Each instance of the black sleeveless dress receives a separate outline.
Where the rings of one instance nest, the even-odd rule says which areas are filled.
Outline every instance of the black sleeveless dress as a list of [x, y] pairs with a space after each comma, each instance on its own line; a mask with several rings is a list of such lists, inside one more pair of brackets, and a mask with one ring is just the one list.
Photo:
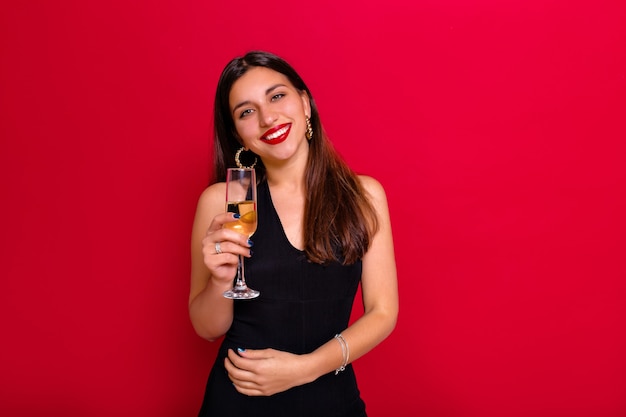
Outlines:
[[319, 378], [315, 381], [271, 396], [253, 397], [238, 393], [228, 378], [223, 362], [229, 348], [261, 349], [270, 348], [300, 354], [312, 352], [347, 327], [355, 295], [360, 281], [362, 268], [361, 262], [346, 266], [336, 263], [321, 266], [307, 261], [303, 252], [293, 247], [287, 239], [273, 204], [267, 182], [258, 185], [258, 229], [251, 239], [254, 243], [253, 256], [245, 261], [245, 275], [250, 287], [260, 291], [261, 295], [256, 300], [234, 300], [234, 318], [231, 327], [225, 336], [210, 374], [199, 417], [249, 417], [366, 417], [365, 405], [360, 396], [352, 366], [347, 366], [345, 371], [335, 375], [334, 371]]

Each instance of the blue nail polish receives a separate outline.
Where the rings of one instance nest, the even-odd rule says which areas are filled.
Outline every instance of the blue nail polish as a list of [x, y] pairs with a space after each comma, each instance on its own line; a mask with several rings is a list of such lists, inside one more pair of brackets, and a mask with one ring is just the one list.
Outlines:
[[236, 213], [234, 213], [233, 216], [233, 218], [238, 219], [240, 218], [240, 214]]
[[248, 240], [248, 245], [250, 246], [254, 246], [253, 240], [252, 242], [249, 238]]
[[245, 352], [246, 349], [244, 348], [237, 348], [237, 351], [241, 353], [241, 352]]
[[251, 256], [252, 256], [254, 252], [251, 250], [249, 252], [250, 257]]

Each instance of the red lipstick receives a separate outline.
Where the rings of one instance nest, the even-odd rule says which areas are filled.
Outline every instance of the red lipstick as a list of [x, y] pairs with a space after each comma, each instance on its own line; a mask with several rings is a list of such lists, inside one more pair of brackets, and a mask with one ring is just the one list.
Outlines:
[[286, 140], [289, 134], [291, 127], [291, 123], [287, 123], [278, 125], [266, 131], [260, 138], [262, 140], [266, 143], [274, 145], [281, 143]]

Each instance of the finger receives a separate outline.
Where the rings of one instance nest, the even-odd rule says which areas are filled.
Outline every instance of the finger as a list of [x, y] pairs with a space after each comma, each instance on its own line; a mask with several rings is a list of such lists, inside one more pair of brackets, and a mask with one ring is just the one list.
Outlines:
[[238, 242], [234, 242], [225, 238], [222, 240], [217, 241], [213, 240], [216, 237], [214, 236], [209, 239], [207, 238], [205, 245], [209, 253], [221, 255], [222, 254], [228, 253], [237, 255], [241, 255], [245, 257], [251, 257], [253, 252], [250, 246], [249, 246], [247, 238], [241, 239], [241, 235], [235, 232], [236, 236]]
[[226, 282], [228, 281], [232, 283], [233, 276], [235, 275], [238, 262], [238, 255], [232, 253], [228, 253], [224, 247], [224, 243], [221, 243], [222, 254], [216, 254], [215, 249], [215, 244], [208, 240], [203, 241], [203, 246], [202, 250], [204, 263], [211, 273], [213, 278], [217, 278]]
[[227, 356], [227, 358], [229, 361], [236, 369], [241, 370], [249, 371], [248, 367], [246, 366], [246, 362], [245, 358], [240, 357], [233, 349], [228, 349]]
[[[231, 362], [229, 365], [225, 365], [227, 369], [232, 369], [228, 372], [228, 376], [236, 390], [241, 393], [246, 395], [253, 396], [264, 395], [262, 388], [256, 381], [238, 377], [237, 375], [240, 374], [248, 375], [247, 371], [242, 371], [234, 367]], [[229, 361], [227, 357], [225, 360]]]
[[233, 385], [238, 392], [244, 395], [251, 396], [262, 396], [266, 395], [260, 390], [256, 388], [250, 388], [233, 383]]
[[[205, 261], [217, 266], [232, 264], [236, 265], [237, 261], [236, 254], [233, 254], [231, 250], [229, 250], [228, 244], [224, 241], [216, 241], [211, 238], [207, 237], [202, 240], [202, 251]], [[239, 245], [232, 245], [234, 247]]]
[[250, 248], [253, 246], [253, 242], [248, 238], [248, 236], [237, 232], [233, 230], [224, 228], [219, 235], [219, 236], [223, 237], [224, 240], [228, 240], [241, 246], [246, 248]]
[[231, 212], [226, 212], [218, 214], [214, 217], [207, 231], [207, 234], [214, 231], [221, 229], [224, 224], [237, 220], [239, 215]]
[[267, 359], [273, 357], [271, 349], [265, 349], [257, 350], [253, 349], [237, 348], [237, 354], [241, 357], [248, 359]]
[[[250, 257], [252, 254], [247, 238], [241, 239], [242, 235], [233, 231], [236, 242], [229, 240], [232, 236], [227, 233], [223, 233], [221, 229], [202, 239], [202, 250], [205, 257], [210, 256], [228, 254], [241, 255], [245, 257]], [[229, 263], [236, 260], [229, 259], [228, 261], [222, 261]]]
[[253, 388], [258, 385], [255, 379], [255, 375], [251, 371], [241, 368], [235, 363], [231, 360], [232, 356], [230, 356], [231, 350], [229, 356], [224, 359], [224, 366], [227, 372], [230, 379], [233, 383], [243, 387], [249, 388]]
[[253, 242], [245, 235], [229, 229], [224, 228], [220, 228], [216, 229], [208, 228], [206, 234], [203, 239], [203, 242], [207, 241], [218, 242], [226, 241], [230, 241], [239, 245], [246, 248], [250, 248], [253, 246]]
[[239, 380], [241, 379], [235, 376], [237, 375], [235, 375], [238, 369], [232, 362], [229, 358], [230, 357], [226, 357], [225, 359], [224, 357], [224, 365], [225, 369], [227, 372], [229, 377], [233, 383]]
[[215, 242], [215, 254], [217, 254], [218, 255], [223, 253], [221, 247], [221, 242], [217, 241], [219, 242]]

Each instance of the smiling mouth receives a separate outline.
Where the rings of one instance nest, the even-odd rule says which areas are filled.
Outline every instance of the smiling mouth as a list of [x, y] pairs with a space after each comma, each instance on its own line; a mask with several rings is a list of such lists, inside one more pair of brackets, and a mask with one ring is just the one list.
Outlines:
[[267, 131], [260, 139], [267, 143], [273, 144], [277, 144], [285, 140], [289, 133], [291, 127], [290, 123], [277, 126]]

